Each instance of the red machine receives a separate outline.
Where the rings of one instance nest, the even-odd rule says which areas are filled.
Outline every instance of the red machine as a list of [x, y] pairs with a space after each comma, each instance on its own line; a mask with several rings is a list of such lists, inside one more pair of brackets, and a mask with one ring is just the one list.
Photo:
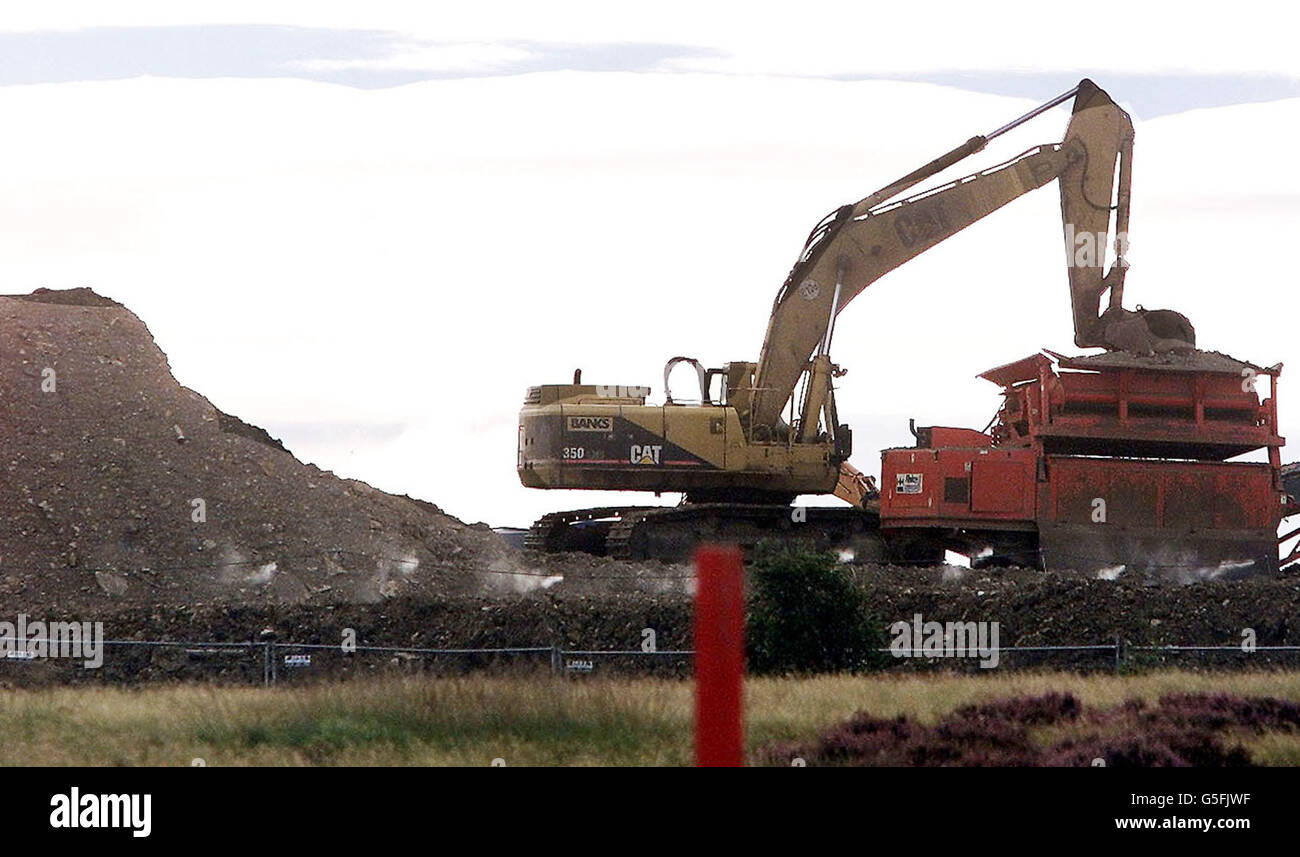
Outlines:
[[[1264, 368], [1209, 352], [1141, 356], [1120, 352], [1070, 358], [1047, 351], [981, 374], [1003, 388], [1004, 403], [988, 432], [940, 427], [914, 429], [917, 446], [882, 453], [881, 528], [898, 545], [943, 543], [946, 548], [970, 556], [974, 565], [1040, 565], [1048, 570], [1117, 571], [1121, 568], [1158, 573], [1176, 568], [1181, 576], [1257, 573], [1278, 570], [1278, 528], [1283, 516], [1293, 513], [1282, 485], [1280, 450], [1284, 442], [1277, 429], [1276, 385], [1281, 366]], [[1261, 449], [1267, 452], [1267, 463], [1226, 461]], [[1266, 379], [1269, 388], [1263, 401], [1255, 386]]]

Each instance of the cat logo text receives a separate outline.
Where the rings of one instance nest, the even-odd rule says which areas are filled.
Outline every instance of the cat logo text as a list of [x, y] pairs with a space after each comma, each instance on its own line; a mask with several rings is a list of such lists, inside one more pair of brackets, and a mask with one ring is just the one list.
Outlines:
[[630, 451], [630, 460], [632, 464], [647, 465], [652, 465], [659, 464], [661, 460], [662, 445], [642, 445], [632, 444]]

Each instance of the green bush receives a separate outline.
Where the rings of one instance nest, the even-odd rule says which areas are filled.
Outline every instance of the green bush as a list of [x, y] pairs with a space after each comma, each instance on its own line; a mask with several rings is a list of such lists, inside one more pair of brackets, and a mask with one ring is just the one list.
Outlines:
[[851, 569], [830, 553], [804, 551], [761, 544], [750, 567], [747, 630], [748, 667], [752, 673], [806, 673], [855, 671], [878, 664], [883, 658], [875, 649], [885, 647], [884, 628], [870, 612], [864, 591], [852, 580]]

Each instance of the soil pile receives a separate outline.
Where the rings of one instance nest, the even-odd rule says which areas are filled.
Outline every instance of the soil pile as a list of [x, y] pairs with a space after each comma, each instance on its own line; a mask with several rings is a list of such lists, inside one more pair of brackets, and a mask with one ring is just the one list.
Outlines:
[[[1273, 655], [1260, 651], [1244, 658], [1240, 648], [1247, 638], [1258, 646], [1300, 645], [1300, 579], [1291, 574], [1238, 580], [1213, 579], [1181, 584], [1155, 582], [1120, 574], [1114, 580], [1073, 573], [1046, 573], [1031, 569], [974, 570], [948, 566], [933, 568], [874, 567], [859, 568], [855, 573], [867, 596], [869, 608], [883, 627], [921, 615], [926, 622], [998, 622], [1001, 646], [1105, 645], [1120, 637], [1126, 646], [1201, 645], [1235, 647], [1209, 662], [1236, 665], [1273, 663]], [[1032, 654], [1003, 652], [1002, 667], [1049, 666], [1059, 668], [1110, 668], [1113, 652]], [[1156, 665], [1189, 665], [1202, 659], [1187, 652], [1179, 655], [1132, 651], [1125, 654], [1126, 660]], [[946, 660], [954, 668], [979, 669], [975, 660]], [[924, 659], [903, 659], [903, 668], [923, 665]], [[1281, 662], [1295, 664], [1295, 658], [1283, 653]]]
[[372, 602], [401, 594], [434, 597], [480, 590], [479, 573], [510, 553], [486, 526], [470, 527], [428, 503], [388, 494], [300, 462], [264, 431], [220, 411], [198, 393], [180, 386], [144, 323], [124, 307], [85, 288], [0, 298], [0, 451], [4, 467], [0, 498], [0, 599], [6, 604], [81, 609], [136, 603], [251, 602]]

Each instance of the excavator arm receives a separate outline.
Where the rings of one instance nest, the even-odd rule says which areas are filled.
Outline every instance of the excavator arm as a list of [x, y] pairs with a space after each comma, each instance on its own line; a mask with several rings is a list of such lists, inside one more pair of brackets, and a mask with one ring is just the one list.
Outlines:
[[[829, 366], [828, 352], [835, 317], [849, 302], [880, 277], [1030, 191], [1059, 178], [1077, 346], [1147, 353], [1194, 346], [1194, 330], [1182, 315], [1166, 311], [1128, 311], [1121, 308], [1133, 131], [1130, 118], [1101, 90], [1085, 79], [1078, 87], [988, 135], [979, 136], [855, 204], [843, 206], [819, 224], [777, 296], [768, 325], [747, 409], [749, 425], [773, 431], [802, 374], [812, 366], [813, 380], [808, 386], [810, 396], [824, 396], [829, 382], [817, 383]], [[989, 140], [1074, 95], [1074, 111], [1063, 142], [1034, 148], [1005, 163], [900, 200], [889, 201], [916, 184], [984, 148]], [[823, 403], [810, 398], [803, 403], [801, 439], [806, 439]], [[1116, 213], [1116, 260], [1108, 271], [1104, 265], [1112, 212]], [[1111, 205], [1118, 160], [1120, 183], [1117, 206]], [[1101, 296], [1109, 289], [1111, 302], [1104, 314], [1100, 308]]]

